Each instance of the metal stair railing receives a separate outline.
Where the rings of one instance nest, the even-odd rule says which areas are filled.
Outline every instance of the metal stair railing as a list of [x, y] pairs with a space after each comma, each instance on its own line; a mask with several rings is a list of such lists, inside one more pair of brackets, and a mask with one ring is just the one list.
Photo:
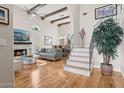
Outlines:
[[91, 67], [93, 55], [94, 43], [93, 34], [90, 42], [89, 51], [89, 70], [91, 70]]

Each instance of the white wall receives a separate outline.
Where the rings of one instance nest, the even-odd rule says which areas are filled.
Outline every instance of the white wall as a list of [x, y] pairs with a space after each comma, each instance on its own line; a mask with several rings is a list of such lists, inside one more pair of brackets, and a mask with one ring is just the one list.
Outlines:
[[59, 42], [58, 42], [60, 46], [61, 44], [61, 40], [63, 37], [64, 41], [64, 45], [66, 45], [67, 41], [66, 38], [67, 34], [72, 34], [73, 33], [71, 29], [70, 24], [66, 24], [66, 25], [59, 26], [58, 28], [58, 32]]
[[[120, 69], [123, 76], [124, 78], [124, 37], [121, 39], [123, 40], [120, 46], [119, 47], [119, 51], [120, 63], [119, 61], [120, 65]], [[124, 32], [124, 15], [123, 17], [124, 13], [124, 3], [122, 6], [123, 11], [122, 9], [121, 20], [121, 25], [123, 29]]]
[[0, 46], [0, 87], [13, 87], [14, 74], [13, 73], [13, 54], [14, 56], [13, 51], [13, 10], [12, 5], [6, 5], [8, 4], [4, 5], [1, 5], [0, 3], [0, 7], [1, 6], [5, 7], [9, 9], [9, 20], [10, 18], [9, 23], [9, 25], [5, 25], [0, 23], [0, 39], [5, 39], [7, 43], [7, 45], [5, 46]]
[[[58, 45], [58, 26], [55, 24], [51, 24], [50, 21], [49, 21], [46, 19], [41, 22], [42, 24], [42, 26], [40, 36], [40, 41], [42, 45], [40, 46], [44, 48], [44, 47], [47, 48], [52, 48], [52, 46], [53, 45]], [[52, 45], [47, 45], [44, 45], [44, 36], [52, 36], [52, 41]]]
[[[36, 17], [31, 18], [31, 15], [27, 15], [26, 11], [25, 11], [22, 9], [15, 6], [14, 9], [14, 14], [13, 18], [14, 20], [13, 22], [14, 28], [17, 28], [29, 31], [31, 32], [31, 36], [32, 48], [34, 50], [38, 48], [36, 47], [53, 47], [50, 45], [48, 46], [44, 45], [44, 36], [52, 36], [53, 38], [53, 44], [58, 44], [58, 29], [57, 25], [53, 24], [52, 24], [47, 20], [41, 20], [40, 17], [34, 16]], [[32, 31], [32, 26], [35, 25], [39, 26], [40, 30], [41, 31], [37, 32]]]
[[[81, 42], [83, 42], [83, 46], [85, 47], [89, 47], [90, 42], [92, 35], [94, 27], [94, 25], [100, 20], [95, 20], [95, 8], [97, 8], [105, 5], [102, 4], [84, 4], [80, 5], [80, 31], [82, 28], [83, 27], [86, 33], [84, 40]], [[100, 67], [100, 63], [104, 61], [103, 60], [102, 55], [100, 55], [96, 52], [98, 51], [94, 49], [94, 56], [93, 54], [94, 58], [93, 56], [94, 60], [93, 58], [95, 65], [95, 67]], [[119, 65], [120, 61], [120, 56], [115, 59], [117, 60], [111, 60], [110, 63], [112, 63], [115, 71], [120, 71], [120, 63]], [[117, 17], [120, 22], [120, 8], [118, 8], [118, 15]], [[83, 13], [87, 13], [87, 15], [83, 15]], [[117, 50], [118, 50], [118, 53], [119, 51], [119, 46]], [[117, 54], [120, 55], [119, 53]]]
[[[97, 20], [95, 20], [95, 8], [100, 6], [102, 5], [90, 4], [84, 4], [80, 5], [80, 31], [83, 27], [85, 31], [85, 37], [83, 43], [83, 44], [85, 47], [89, 47], [89, 45], [91, 38], [93, 30], [93, 26], [99, 21]], [[83, 15], [83, 13], [87, 13], [87, 15]]]
[[37, 47], [39, 43], [39, 32], [36, 32], [32, 31], [32, 26], [35, 25], [39, 26], [40, 30], [41, 28], [42, 23], [41, 25], [41, 19], [40, 18], [36, 16], [32, 18], [31, 19], [31, 15], [27, 15], [26, 11], [25, 11], [22, 9], [15, 6], [14, 8], [13, 15], [13, 27], [16, 28], [25, 30], [30, 31], [30, 38], [31, 36], [30, 40], [32, 43], [32, 48], [34, 51]]
[[80, 30], [80, 5], [78, 4], [73, 4], [75, 5], [70, 5], [68, 8], [70, 12], [69, 11], [70, 15], [70, 17], [71, 23], [70, 21], [71, 29], [72, 33], [73, 31], [73, 37], [72, 39], [73, 43], [72, 41], [73, 45], [72, 47], [82, 47], [82, 43], [81, 38], [79, 34]]
[[63, 37], [67, 35], [67, 33], [73, 33], [71, 31], [70, 24], [66, 24], [66, 25], [59, 26], [58, 29], [58, 35], [59, 37]]

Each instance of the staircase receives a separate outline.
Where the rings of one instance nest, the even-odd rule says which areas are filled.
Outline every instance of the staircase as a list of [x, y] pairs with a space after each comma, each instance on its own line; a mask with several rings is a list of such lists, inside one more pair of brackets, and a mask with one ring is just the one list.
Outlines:
[[75, 48], [73, 48], [69, 56], [69, 59], [65, 60], [65, 64], [64, 71], [66, 71], [74, 73], [79, 74], [79, 75], [90, 76], [93, 68], [93, 59], [92, 58], [94, 45], [94, 41], [93, 36], [92, 36], [89, 47]]
[[69, 55], [69, 59], [66, 60], [66, 64], [64, 68], [64, 70], [70, 72], [82, 75], [89, 76], [90, 76], [90, 75], [92, 71], [92, 66], [93, 68], [92, 64], [93, 66], [92, 62], [90, 65], [90, 52], [89, 48], [74, 48], [71, 52], [70, 57]]
[[[72, 49], [71, 53], [70, 54], [69, 59], [66, 60], [65, 63], [64, 71], [66, 71], [82, 75], [89, 76], [90, 76], [93, 68], [93, 63], [92, 59], [93, 51], [94, 43], [93, 34], [92, 36], [89, 47], [87, 48], [76, 48]], [[102, 19], [96, 23], [93, 27], [95, 28], [97, 26], [103, 21], [107, 18], [104, 18]], [[117, 7], [121, 6], [120, 7], [122, 13], [122, 4], [118, 4]]]

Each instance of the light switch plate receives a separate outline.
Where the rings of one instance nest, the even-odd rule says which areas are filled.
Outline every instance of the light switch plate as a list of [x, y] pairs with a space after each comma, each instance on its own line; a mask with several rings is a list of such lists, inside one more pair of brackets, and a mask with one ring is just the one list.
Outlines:
[[7, 40], [5, 39], [0, 39], [0, 47], [6, 46], [7, 44]]

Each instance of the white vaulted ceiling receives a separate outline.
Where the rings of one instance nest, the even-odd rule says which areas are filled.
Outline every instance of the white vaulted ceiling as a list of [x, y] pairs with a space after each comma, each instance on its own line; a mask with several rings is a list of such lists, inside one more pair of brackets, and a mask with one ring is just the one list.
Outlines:
[[[36, 12], [37, 15], [42, 16], [49, 14], [60, 9], [65, 8], [63, 7], [67, 7], [70, 5], [66, 4], [48, 4], [44, 6], [39, 8]], [[61, 12], [53, 15], [45, 18], [46, 19], [47, 19], [51, 22], [53, 20], [61, 18], [67, 16], [69, 16], [69, 11], [67, 10], [62, 12]], [[16, 6], [21, 8], [25, 10], [25, 11], [29, 10], [33, 7], [37, 5], [38, 4], [16, 4]], [[66, 22], [70, 22], [70, 18], [67, 18], [59, 21], [53, 22], [56, 24], [60, 24]]]
[[26, 9], [30, 9], [36, 5], [37, 4], [16, 4], [16, 6], [21, 8], [25, 10]]
[[43, 13], [48, 14], [52, 12], [67, 6], [66, 4], [47, 4], [47, 5], [41, 8], [37, 11], [38, 14], [42, 14]]

